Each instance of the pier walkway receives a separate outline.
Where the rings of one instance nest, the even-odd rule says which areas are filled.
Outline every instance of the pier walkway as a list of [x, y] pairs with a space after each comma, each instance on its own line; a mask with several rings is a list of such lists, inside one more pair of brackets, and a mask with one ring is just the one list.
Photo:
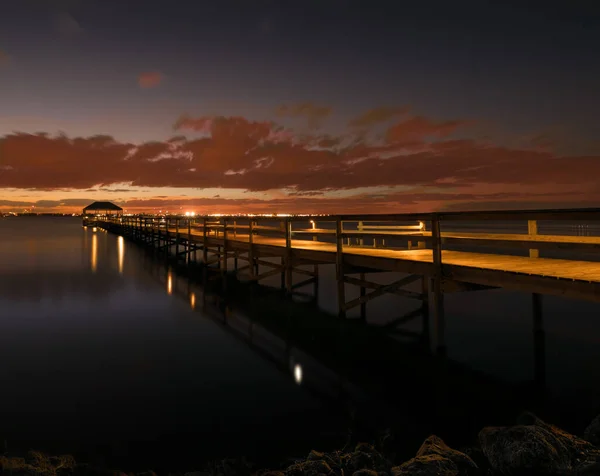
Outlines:
[[[202, 262], [208, 280], [208, 273], [216, 270], [220, 276], [231, 271], [255, 281], [280, 274], [282, 287], [291, 294], [304, 286], [318, 283], [319, 265], [332, 264], [336, 269], [339, 316], [345, 317], [348, 310], [359, 306], [361, 318], [366, 319], [366, 302], [388, 293], [420, 301], [421, 307], [395, 320], [401, 323], [416, 317], [427, 317], [432, 307], [437, 348], [444, 348], [444, 293], [501, 288], [532, 293], [535, 331], [542, 330], [541, 294], [600, 302], [600, 236], [587, 236], [590, 224], [600, 225], [600, 209], [572, 209], [568, 210], [549, 210], [470, 212], [394, 215], [297, 216], [92, 216], [84, 216], [84, 226], [99, 227], [125, 236], [187, 263]], [[387, 285], [366, 280], [367, 274], [389, 272], [406, 274]], [[347, 284], [360, 287], [360, 297], [346, 301]], [[552, 232], [558, 223], [561, 234], [543, 232], [545, 227]], [[238, 261], [246, 261], [245, 266], [238, 266]]]

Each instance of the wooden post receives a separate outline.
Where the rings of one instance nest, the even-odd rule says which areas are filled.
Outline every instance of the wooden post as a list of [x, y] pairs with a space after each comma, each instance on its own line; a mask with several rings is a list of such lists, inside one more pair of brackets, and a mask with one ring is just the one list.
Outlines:
[[191, 236], [192, 238], [191, 229], [191, 220], [192, 219], [188, 218], [188, 227], [187, 248], [187, 252], [186, 256], [187, 262], [189, 265], [191, 262], [192, 243]]
[[175, 249], [175, 255], [177, 261], [179, 257], [180, 232], [179, 222], [179, 218], [176, 218], [176, 230]]
[[435, 317], [436, 351], [438, 354], [445, 355], [445, 327], [444, 304], [444, 298], [442, 282], [443, 277], [442, 270], [442, 248], [439, 217], [435, 214], [432, 220], [432, 240], [434, 273], [433, 280], [434, 313]]
[[[208, 220], [205, 216], [203, 219], [203, 272], [202, 274], [203, 278], [203, 282], [205, 285], [207, 281], [208, 269], [208, 251], [207, 246], [208, 242], [207, 231], [207, 220]], [[205, 297], [206, 293], [203, 289], [203, 306], [205, 303]]]
[[428, 349], [430, 344], [429, 339], [429, 332], [430, 334], [429, 325], [429, 282], [430, 278], [426, 276], [422, 276], [422, 302], [421, 306], [422, 326], [422, 334], [423, 342]]
[[292, 294], [293, 277], [292, 254], [292, 224], [291, 219], [287, 218], [285, 222], [285, 231], [286, 247], [285, 268], [285, 272], [286, 294]]
[[164, 246], [165, 254], [165, 258], [167, 261], [169, 257], [169, 253], [171, 244], [169, 227], [171, 219], [170, 220], [170, 217], [165, 220], [165, 231], [166, 229], [165, 238], [165, 242]]
[[[360, 304], [360, 317], [362, 321], [366, 321], [366, 301], [365, 301]], [[360, 286], [360, 297], [363, 298], [366, 294], [366, 289], [364, 286]], [[360, 280], [363, 281], [365, 280], [365, 273], [360, 273]]]
[[[424, 241], [418, 241], [417, 244], [418, 249], [425, 249], [426, 247], [426, 242]], [[421, 222], [423, 223], [422, 232], [424, 232], [426, 231], [426, 227], [425, 222]]]
[[313, 289], [315, 302], [318, 306], [319, 292], [319, 268], [317, 264], [313, 265], [314, 283], [314, 287]]
[[[363, 231], [363, 221], [359, 221], [358, 224], [357, 229], [358, 227], [358, 231]], [[361, 236], [359, 239], [359, 244], [360, 246], [364, 246], [364, 238]]]
[[[535, 237], [538, 233], [538, 231], [537, 220], [528, 220], [528, 233], [530, 237]], [[539, 250], [537, 249], [530, 249], [529, 252], [529, 256], [532, 258], [539, 258]]]
[[343, 227], [341, 218], [336, 218], [336, 274], [338, 293], [338, 311], [339, 317], [344, 318], [346, 317], [345, 303], [345, 292], [343, 250]]
[[227, 224], [228, 220], [227, 218], [223, 218], [223, 242], [222, 265], [222, 274], [223, 274], [227, 273], [227, 260], [228, 256], [227, 249], [227, 231], [228, 233]]
[[249, 224], [249, 246], [248, 257], [249, 275], [252, 280], [255, 276], [255, 265], [253, 245], [254, 222], [251, 218]]

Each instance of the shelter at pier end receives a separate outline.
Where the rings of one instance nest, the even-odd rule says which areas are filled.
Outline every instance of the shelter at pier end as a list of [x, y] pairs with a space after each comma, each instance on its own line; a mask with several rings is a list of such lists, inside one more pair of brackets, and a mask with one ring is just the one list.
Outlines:
[[111, 202], [103, 201], [98, 201], [89, 205], [83, 209], [82, 214], [85, 216], [93, 215], [98, 216], [98, 215], [102, 216], [113, 215], [113, 214], [120, 215], [123, 213], [123, 209]]

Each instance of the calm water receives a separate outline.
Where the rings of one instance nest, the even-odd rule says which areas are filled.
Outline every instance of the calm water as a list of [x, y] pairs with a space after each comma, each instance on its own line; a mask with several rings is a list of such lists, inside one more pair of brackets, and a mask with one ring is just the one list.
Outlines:
[[[272, 461], [302, 454], [312, 447], [342, 446], [356, 415], [348, 409], [380, 398], [351, 385], [356, 368], [335, 367], [335, 360], [325, 362], [336, 350], [332, 340], [319, 340], [325, 329], [289, 331], [285, 340], [265, 322], [253, 325], [253, 316], [274, 315], [276, 327], [295, 311], [275, 298], [257, 297], [234, 304], [227, 320], [216, 319], [212, 297], [202, 310], [203, 289], [171, 271], [133, 244], [111, 234], [82, 229], [78, 218], [20, 218], [0, 219], [0, 430], [11, 451], [30, 447], [69, 452], [112, 465], [177, 469], [189, 469], [208, 459], [245, 454], [258, 461]], [[534, 381], [534, 355], [530, 295], [501, 291], [488, 291], [446, 296], [448, 357], [510, 385]], [[545, 297], [545, 363], [549, 402], [538, 408], [545, 416], [576, 431], [600, 410], [600, 305]], [[375, 386], [377, 378], [398, 395], [419, 394], [407, 372], [392, 364], [383, 370], [368, 367], [373, 350], [354, 340], [352, 355], [365, 354], [363, 369]], [[424, 433], [435, 431], [451, 439], [448, 428], [424, 417], [433, 407], [412, 408], [388, 418], [417, 430], [409, 453]], [[368, 303], [369, 322], [380, 325], [410, 309], [412, 304], [391, 295]], [[320, 313], [336, 313], [336, 286], [332, 269], [322, 268], [318, 307], [305, 312], [314, 318]], [[481, 400], [480, 419], [472, 421], [475, 428], [485, 416], [492, 423], [505, 423], [500, 415]], [[422, 323], [412, 322], [404, 328], [419, 331]], [[382, 429], [381, 415], [371, 417]], [[343, 392], [346, 404], [334, 403]], [[465, 409], [459, 418], [471, 418]], [[390, 280], [390, 276], [380, 275], [377, 280]], [[447, 404], [437, 400], [436, 408]]]

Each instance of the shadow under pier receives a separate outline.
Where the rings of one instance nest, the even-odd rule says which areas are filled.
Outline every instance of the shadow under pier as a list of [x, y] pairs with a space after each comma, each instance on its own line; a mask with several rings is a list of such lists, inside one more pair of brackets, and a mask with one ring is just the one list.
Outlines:
[[[201, 273], [191, 271], [191, 267], [172, 263], [171, 273], [184, 273], [189, 277], [172, 281], [171, 292], [191, 303], [190, 295], [194, 295], [192, 307], [214, 320], [292, 378], [296, 378], [296, 363], [302, 368], [302, 386], [328, 402], [336, 410], [349, 412], [353, 437], [373, 440], [384, 430], [391, 429], [410, 451], [430, 434], [434, 433], [458, 446], [469, 443], [484, 425], [511, 423], [517, 414], [525, 410], [544, 412], [538, 404], [540, 394], [534, 384], [509, 384], [432, 352], [425, 337], [402, 342], [386, 326], [375, 326], [359, 319], [341, 319], [316, 307], [314, 301], [292, 301], [280, 290], [237, 280], [233, 274], [224, 275], [228, 285], [223, 287], [219, 279], [209, 280], [202, 285]], [[153, 275], [166, 286], [167, 267], [149, 256], [145, 263]], [[319, 372], [327, 382], [315, 377]]]

